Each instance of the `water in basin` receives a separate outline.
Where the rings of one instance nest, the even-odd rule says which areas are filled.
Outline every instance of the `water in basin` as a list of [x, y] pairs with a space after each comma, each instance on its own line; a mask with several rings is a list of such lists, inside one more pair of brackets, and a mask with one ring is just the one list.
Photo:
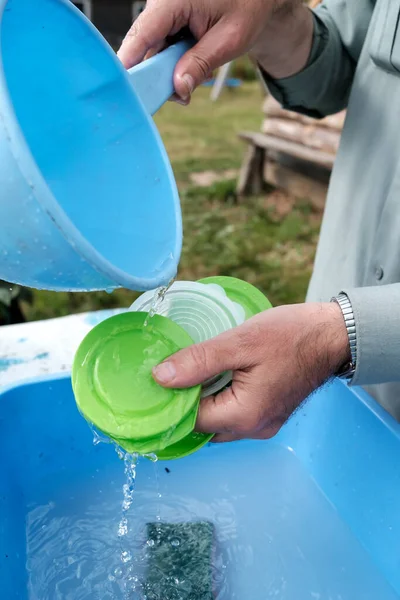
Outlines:
[[[91, 433], [76, 409], [68, 379], [33, 388], [22, 388], [1, 400], [0, 421], [2, 456], [8, 456], [7, 467], [3, 462], [0, 484], [0, 573], [4, 600], [128, 600], [141, 598], [140, 579], [146, 576], [146, 524], [155, 521], [174, 523], [202, 520], [213, 523], [215, 530], [213, 569], [215, 596], [220, 600], [355, 600], [392, 600], [399, 598], [333, 505], [324, 495], [294, 452], [286, 444], [275, 442], [249, 442], [207, 447], [191, 458], [165, 463], [141, 459], [137, 469], [136, 489], [129, 513], [129, 534], [122, 542], [118, 533], [122, 512], [122, 489], [125, 479], [123, 464], [110, 445], [93, 446]], [[163, 596], [162, 600], [198, 600], [179, 589], [179, 582], [170, 597]]]

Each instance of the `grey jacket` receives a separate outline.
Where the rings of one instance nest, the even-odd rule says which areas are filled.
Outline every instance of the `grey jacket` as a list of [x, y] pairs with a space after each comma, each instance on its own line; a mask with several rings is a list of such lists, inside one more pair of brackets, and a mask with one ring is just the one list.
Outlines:
[[301, 73], [280, 81], [266, 80], [270, 91], [285, 107], [312, 116], [321, 117], [348, 107], [347, 117], [328, 195], [312, 280], [309, 287], [308, 300], [326, 301], [344, 290], [351, 300], [355, 314], [358, 352], [357, 369], [351, 385], [364, 385], [390, 413], [400, 420], [400, 19], [400, 0], [326, 0], [315, 12], [314, 42], [308, 65]]

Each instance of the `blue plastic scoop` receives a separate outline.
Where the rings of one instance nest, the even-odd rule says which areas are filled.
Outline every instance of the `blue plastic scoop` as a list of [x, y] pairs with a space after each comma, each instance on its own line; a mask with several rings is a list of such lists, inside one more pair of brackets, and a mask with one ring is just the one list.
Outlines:
[[140, 291], [153, 289], [168, 282], [176, 273], [182, 246], [182, 227], [180, 206], [176, 185], [167, 155], [151, 116], [173, 93], [173, 74], [176, 63], [190, 45], [182, 41], [127, 73], [111, 48], [95, 28], [69, 0], [0, 0], [0, 279], [31, 287], [58, 290], [86, 291], [124, 287]]

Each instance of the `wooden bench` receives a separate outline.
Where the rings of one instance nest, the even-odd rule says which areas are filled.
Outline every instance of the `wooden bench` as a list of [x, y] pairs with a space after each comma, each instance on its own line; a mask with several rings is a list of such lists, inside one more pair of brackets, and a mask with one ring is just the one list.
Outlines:
[[241, 132], [239, 136], [248, 146], [239, 177], [237, 191], [238, 197], [261, 193], [266, 183], [284, 189], [298, 197], [308, 198], [319, 208], [323, 207], [325, 200], [331, 172], [339, 144], [345, 116], [345, 112], [317, 120], [282, 109], [272, 97], [267, 97], [263, 109], [265, 118], [260, 132]]

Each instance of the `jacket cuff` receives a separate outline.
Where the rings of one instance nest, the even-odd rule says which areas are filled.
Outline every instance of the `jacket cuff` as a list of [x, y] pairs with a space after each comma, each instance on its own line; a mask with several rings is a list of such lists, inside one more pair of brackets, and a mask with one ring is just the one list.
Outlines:
[[400, 284], [395, 283], [390, 285], [348, 289], [342, 290], [348, 297], [352, 305], [356, 328], [357, 346], [357, 361], [355, 373], [351, 381], [351, 385], [366, 385], [400, 381]]

